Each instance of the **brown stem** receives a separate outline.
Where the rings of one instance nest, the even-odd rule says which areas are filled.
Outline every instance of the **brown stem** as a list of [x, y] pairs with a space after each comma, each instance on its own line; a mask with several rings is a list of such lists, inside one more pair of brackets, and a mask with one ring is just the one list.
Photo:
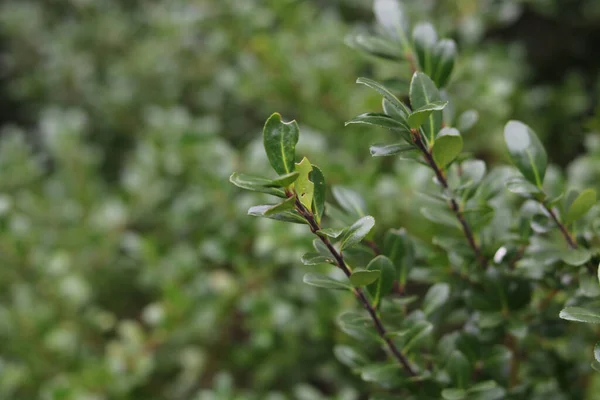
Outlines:
[[[464, 234], [478, 261], [483, 268], [487, 268], [488, 262], [487, 260], [483, 255], [481, 250], [474, 237], [473, 233], [462, 212], [459, 205], [455, 199], [451, 197], [450, 202], [450, 207], [461, 225]], [[430, 151], [426, 147], [419, 133], [414, 131], [413, 134], [414, 142], [423, 154], [428, 164], [434, 172], [438, 180], [444, 189], [450, 189], [446, 178], [434, 159]]]
[[550, 215], [553, 220], [561, 232], [567, 243], [572, 249], [577, 249], [578, 245], [566, 228], [559, 220], [556, 214], [553, 209], [543, 202], [542, 204], [545, 209]]
[[[354, 288], [353, 291], [355, 295], [359, 300], [367, 311], [373, 321], [375, 328], [379, 335], [386, 344], [389, 350], [402, 366], [408, 375], [416, 377], [416, 373], [404, 355], [397, 347], [393, 341], [387, 336], [387, 332], [375, 309], [369, 301], [361, 288]], [[309, 225], [312, 232], [317, 235], [327, 248], [335, 260], [337, 265], [345, 274], [348, 278], [353, 273], [346, 263], [341, 252], [334, 247], [326, 236], [316, 233], [321, 229], [314, 216], [296, 197], [295, 204], [297, 211], [305, 218]]]
[[373, 240], [365, 240], [364, 243], [372, 250], [375, 255], [381, 255], [382, 253], [378, 246], [377, 245]]

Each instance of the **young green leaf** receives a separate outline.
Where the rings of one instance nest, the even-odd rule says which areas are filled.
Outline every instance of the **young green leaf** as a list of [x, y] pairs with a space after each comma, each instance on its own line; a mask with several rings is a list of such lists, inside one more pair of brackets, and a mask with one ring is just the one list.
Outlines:
[[[409, 95], [412, 108], [416, 110], [428, 104], [441, 101], [441, 97], [437, 88], [431, 79], [427, 75], [422, 72], [415, 72], [411, 80], [410, 91]], [[433, 111], [422, 125], [422, 129], [429, 141], [433, 144], [435, 136], [441, 128], [442, 122], [442, 111]]]
[[559, 317], [566, 320], [578, 322], [591, 323], [596, 324], [600, 324], [600, 309], [594, 308], [595, 309], [590, 308], [574, 306], [569, 306], [560, 311]]
[[361, 218], [348, 228], [342, 240], [341, 249], [342, 250], [346, 249], [355, 245], [359, 243], [363, 240], [373, 227], [375, 223], [374, 218], [370, 216], [366, 216]]
[[[357, 83], [366, 85], [370, 88], [375, 90], [384, 97], [395, 110], [398, 114], [404, 117], [404, 121], [408, 116], [410, 114], [410, 110], [391, 92], [384, 86], [380, 83], [375, 81], [368, 78], [361, 77], [357, 79]], [[434, 100], [440, 100], [439, 98]]]
[[450, 286], [446, 283], [437, 283], [430, 288], [424, 298], [422, 308], [423, 312], [428, 315], [433, 312], [441, 306], [446, 303], [450, 295]]
[[454, 67], [457, 54], [456, 43], [450, 39], [444, 39], [435, 44], [432, 51], [433, 65], [433, 70], [431, 73], [431, 77], [435, 84], [440, 88], [445, 87], [448, 82]]
[[439, 133], [434, 143], [432, 151], [434, 159], [440, 168], [444, 168], [453, 161], [462, 150], [463, 142], [462, 138], [459, 132], [453, 128], [443, 128]]
[[295, 155], [295, 147], [299, 138], [299, 129], [296, 121], [287, 122], [283, 122], [280, 114], [274, 113], [266, 122], [263, 131], [263, 141], [265, 150], [270, 163], [274, 170], [280, 175], [288, 174], [294, 171]]
[[307, 224], [306, 220], [299, 214], [294, 210], [288, 210], [278, 213], [273, 214], [271, 213], [267, 214], [268, 211], [274, 207], [277, 207], [278, 205], [260, 205], [251, 207], [248, 211], [248, 215], [267, 218], [284, 222], [289, 222], [301, 224]]
[[294, 209], [295, 201], [295, 197], [291, 197], [265, 210], [264, 215], [264, 216], [269, 217], [279, 213], [281, 213], [288, 210]]
[[361, 287], [369, 285], [378, 280], [381, 274], [381, 271], [371, 270], [373, 271], [367, 270], [355, 270], [349, 278], [354, 287]]
[[320, 223], [325, 211], [326, 189], [325, 179], [323, 174], [321, 170], [316, 165], [312, 165], [312, 170], [309, 175], [309, 180], [314, 184], [313, 207], [313, 211], [316, 217], [317, 223]]
[[268, 194], [283, 198], [287, 197], [283, 190], [273, 187], [273, 181], [268, 179], [256, 176], [249, 175], [241, 173], [233, 173], [230, 177], [230, 182], [236, 186], [246, 190]]
[[380, 304], [381, 298], [392, 291], [396, 274], [394, 266], [391, 260], [385, 256], [379, 255], [369, 262], [366, 270], [372, 271], [376, 271], [380, 273], [380, 278], [374, 283], [368, 286], [368, 290], [374, 299], [374, 306], [376, 307]]
[[425, 105], [413, 111], [408, 117], [407, 121], [410, 127], [414, 129], [418, 128], [428, 119], [432, 112], [436, 111], [440, 111], [444, 109], [448, 102], [436, 101]]
[[314, 191], [314, 183], [310, 181], [309, 176], [312, 171], [312, 166], [309, 161], [305, 156], [300, 163], [296, 163], [296, 169], [300, 176], [299, 176], [294, 185], [295, 190], [300, 201], [308, 210], [312, 210], [313, 199]]
[[587, 189], [582, 192], [573, 200], [568, 209], [565, 218], [565, 223], [570, 223], [584, 216], [595, 204], [597, 200], [596, 191], [592, 189]]
[[311, 252], [312, 253], [307, 253], [302, 256], [301, 261], [305, 266], [311, 266], [323, 264], [330, 264], [335, 265], [335, 261], [333, 257]]
[[319, 234], [321, 234], [329, 237], [335, 239], [339, 237], [346, 232], [346, 228], [325, 228], [327, 229], [322, 229], [316, 232]]
[[521, 122], [512, 120], [507, 123], [504, 130], [504, 136], [505, 140], [511, 160], [527, 180], [541, 189], [543, 182], [547, 165], [547, 154], [541, 142], [533, 130]]
[[312, 273], [306, 273], [303, 278], [303, 282], [312, 286], [328, 289], [343, 290], [352, 290], [352, 287], [346, 283], [335, 280], [327, 276], [322, 274]]
[[387, 145], [381, 144], [377, 144], [370, 146], [370, 152], [373, 157], [392, 156], [400, 154], [405, 152], [417, 150], [417, 149], [414, 145], [408, 144], [397, 143], [395, 144], [391, 144]]
[[410, 133], [410, 129], [406, 123], [397, 120], [385, 114], [377, 113], [364, 113], [346, 122], [345, 121], [345, 126], [352, 124], [363, 124], [385, 128], [390, 130], [399, 132], [403, 135], [406, 135], [407, 132]]
[[272, 186], [279, 187], [283, 187], [283, 188], [287, 187], [293, 183], [297, 180], [299, 176], [299, 172], [292, 172], [292, 173], [280, 176], [279, 178], [273, 180], [271, 184]]
[[364, 199], [357, 192], [347, 188], [340, 186], [334, 186], [332, 189], [332, 193], [335, 199], [342, 209], [347, 212], [357, 217], [361, 217], [366, 215], [366, 205]]
[[584, 264], [590, 260], [591, 256], [591, 252], [584, 248], [579, 248], [577, 249], [570, 249], [561, 251], [560, 256], [561, 260], [568, 264], [572, 266], [579, 266]]

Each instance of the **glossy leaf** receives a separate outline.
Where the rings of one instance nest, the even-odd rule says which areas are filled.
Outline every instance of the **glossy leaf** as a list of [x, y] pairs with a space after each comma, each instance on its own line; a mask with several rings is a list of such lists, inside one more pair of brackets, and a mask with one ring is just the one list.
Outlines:
[[569, 306], [560, 311], [559, 317], [563, 319], [571, 321], [587, 323], [600, 324], [600, 309], [596, 308], [589, 308], [577, 306]]
[[305, 219], [299, 214], [294, 210], [289, 210], [278, 213], [273, 214], [271, 213], [267, 214], [268, 211], [277, 205], [260, 205], [251, 207], [248, 211], [248, 215], [267, 218], [284, 222], [289, 222], [303, 224], [307, 223]]
[[300, 201], [308, 210], [312, 210], [313, 199], [314, 193], [314, 183], [310, 181], [309, 176], [312, 171], [312, 166], [308, 159], [305, 156], [300, 163], [296, 163], [296, 170], [299, 174], [298, 178], [294, 185], [294, 188]]
[[295, 197], [291, 197], [265, 210], [264, 215], [264, 216], [269, 217], [279, 213], [285, 212], [285, 211], [294, 209], [295, 205]]
[[312, 165], [312, 170], [309, 175], [310, 181], [314, 184], [313, 205], [312, 209], [316, 218], [316, 219], [319, 224], [325, 212], [326, 194], [326, 185], [324, 176], [320, 168], [315, 165]]
[[383, 255], [379, 255], [369, 262], [366, 270], [379, 272], [380, 278], [374, 283], [368, 286], [368, 290], [374, 299], [374, 305], [376, 306], [380, 304], [381, 298], [388, 294], [392, 291], [396, 274], [394, 266], [391, 260]]
[[414, 145], [399, 143], [395, 143], [397, 144], [381, 145], [378, 144], [370, 146], [370, 152], [373, 157], [393, 156], [410, 151], [415, 151], [416, 147]]
[[374, 218], [370, 216], [366, 216], [361, 218], [348, 228], [342, 240], [341, 249], [343, 250], [353, 246], [359, 243], [363, 240], [373, 227], [375, 223]]
[[345, 123], [346, 126], [352, 124], [364, 124], [388, 129], [399, 132], [403, 134], [409, 133], [410, 130], [407, 124], [399, 121], [385, 114], [377, 113], [365, 113], [360, 115]]
[[329, 237], [335, 239], [339, 237], [345, 232], [346, 228], [325, 228], [327, 229], [322, 229], [316, 232], [318, 233]]
[[318, 253], [307, 253], [302, 256], [301, 261], [304, 265], [309, 266], [324, 264], [329, 264], [336, 265], [335, 261], [332, 256], [323, 255]]
[[463, 141], [459, 132], [453, 128], [443, 128], [439, 133], [434, 143], [432, 151], [434, 159], [440, 168], [444, 168], [455, 159], [462, 150], [463, 146]]
[[[431, 79], [425, 74], [421, 72], [416, 72], [412, 77], [409, 96], [412, 108], [416, 110], [428, 104], [441, 101], [441, 97], [437, 88]], [[433, 111], [423, 124], [421, 128], [431, 143], [433, 143], [435, 136], [441, 128], [442, 122], [442, 111]]]
[[405, 14], [398, 0], [375, 0], [373, 4], [373, 10], [377, 21], [386, 31], [391, 37], [402, 37], [404, 34], [404, 28], [407, 23]]
[[246, 190], [268, 194], [283, 198], [287, 197], [283, 190], [273, 187], [273, 181], [268, 179], [256, 176], [249, 175], [241, 173], [233, 173], [230, 177], [229, 181], [236, 186]]
[[429, 117], [434, 111], [440, 111], [444, 109], [448, 102], [437, 101], [425, 105], [415, 110], [408, 116], [407, 121], [410, 127], [414, 129], [419, 128]]
[[572, 266], [579, 266], [584, 264], [590, 260], [591, 254], [589, 250], [582, 248], [574, 249], [563, 250], [560, 255], [561, 260], [568, 264]]
[[283, 122], [280, 114], [274, 113], [266, 122], [263, 131], [263, 142], [267, 156], [272, 167], [280, 175], [288, 174], [294, 171], [295, 155], [295, 148], [299, 138], [299, 129], [296, 121], [287, 122]]
[[369, 285], [378, 280], [381, 274], [381, 271], [373, 270], [354, 270], [349, 278], [352, 283], [354, 287], [361, 287]]
[[430, 314], [447, 302], [450, 295], [450, 286], [446, 283], [438, 283], [430, 287], [423, 301], [422, 309], [425, 314]]
[[366, 205], [364, 199], [356, 191], [340, 186], [333, 186], [332, 193], [335, 199], [342, 209], [349, 213], [358, 217], [366, 216]]
[[271, 185], [277, 187], [281, 187], [286, 188], [297, 180], [300, 174], [297, 172], [292, 172], [292, 173], [280, 176], [279, 178], [275, 179], [271, 182]]
[[512, 120], [508, 122], [504, 129], [504, 136], [510, 157], [514, 164], [528, 181], [540, 188], [541, 188], [543, 183], [547, 165], [547, 157], [546, 152], [542, 144], [533, 130], [521, 122]]
[[[372, 89], [377, 91], [389, 104], [399, 115], [404, 117], [404, 121], [410, 113], [410, 111], [407, 106], [402, 103], [393, 93], [382, 84], [378, 82], [368, 78], [361, 77], [357, 79], [357, 83], [365, 85]], [[439, 99], [433, 99], [436, 100], [441, 100]]]
[[434, 60], [433, 49], [438, 40], [437, 32], [431, 23], [420, 23], [415, 26], [412, 33], [413, 41], [413, 45], [416, 52], [418, 61], [421, 69], [427, 73], [432, 73]]
[[573, 200], [568, 209], [565, 216], [565, 223], [570, 223], [577, 220], [582, 217], [596, 204], [597, 198], [596, 191], [592, 189], [587, 189], [582, 192]]
[[455, 64], [457, 54], [456, 43], [450, 39], [445, 39], [436, 43], [431, 51], [433, 60], [432, 65], [431, 78], [437, 86], [441, 88], [445, 87], [449, 80]]
[[303, 278], [303, 282], [312, 286], [321, 288], [330, 289], [341, 290], [352, 289], [352, 287], [346, 283], [335, 280], [327, 276], [322, 274], [312, 273], [306, 273]]

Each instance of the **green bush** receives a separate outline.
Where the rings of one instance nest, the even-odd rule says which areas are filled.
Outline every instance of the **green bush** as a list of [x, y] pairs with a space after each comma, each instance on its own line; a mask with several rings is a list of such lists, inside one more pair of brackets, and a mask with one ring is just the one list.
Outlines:
[[[415, 245], [416, 264], [407, 277], [406, 290], [422, 299], [433, 282], [452, 282], [447, 271], [461, 262], [441, 251], [440, 234], [456, 239], [458, 252], [465, 241], [421, 216], [425, 192], [436, 192], [428, 167], [390, 157], [370, 158], [368, 145], [391, 142], [389, 132], [355, 124], [344, 128], [343, 122], [367, 110], [378, 111], [382, 96], [354, 82], [357, 76], [371, 76], [404, 97], [412, 75], [409, 63], [363, 55], [347, 46], [360, 34], [375, 34], [370, 1], [231, 0], [143, 1], [115, 0], [7, 0], [0, 4], [0, 121], [0, 289], [0, 399], [361, 399], [380, 391], [334, 357], [345, 359], [357, 343], [337, 326], [338, 315], [355, 307], [353, 296], [300, 284], [305, 273], [329, 273], [328, 266], [314, 266], [308, 271], [295, 266], [312, 243], [305, 227], [243, 217], [248, 208], [269, 198], [266, 194], [244, 193], [227, 182], [232, 170], [269, 174], [259, 135], [266, 117], [276, 110], [303, 123], [296, 151], [318, 164], [327, 178], [327, 203], [364, 193], [364, 207], [377, 222], [371, 243], [385, 249], [385, 232], [392, 230]], [[563, 164], [585, 146], [587, 150], [564, 170], [550, 165], [546, 174], [547, 191], [559, 193], [565, 187], [596, 187], [600, 173], [600, 149], [598, 136], [580, 134], [583, 126], [596, 131], [598, 116], [591, 91], [598, 82], [591, 73], [573, 68], [558, 82], [535, 80], [537, 70], [524, 44], [493, 32], [509, 28], [534, 10], [591, 27], [599, 20], [596, 2], [589, 0], [570, 13], [558, 1], [404, 2], [411, 21], [432, 21], [444, 37], [453, 37], [461, 50], [446, 92], [452, 101], [444, 110], [449, 121], [459, 121], [466, 154], [485, 159], [489, 171], [506, 158], [501, 130], [508, 119], [521, 119], [536, 129], [553, 159]], [[592, 397], [597, 378], [588, 373], [594, 332], [556, 318], [577, 282], [579, 270], [573, 269], [569, 291], [558, 291], [537, 325], [518, 345], [530, 350], [541, 336], [544, 348], [531, 356], [541, 371], [520, 370], [519, 384], [534, 383], [538, 391], [568, 398]], [[553, 229], [535, 234], [514, 276], [543, 267], [546, 274], [559, 267], [543, 249], [560, 238]], [[502, 234], [519, 200], [504, 193], [501, 182], [508, 170], [501, 168], [484, 179], [498, 192], [493, 224]], [[569, 227], [581, 247], [594, 250], [596, 206], [583, 218], [593, 225]], [[467, 310], [453, 285], [449, 305], [430, 314], [439, 319], [447, 309]], [[358, 267], [366, 267], [373, 254], [359, 246], [351, 250]], [[387, 360], [381, 348], [368, 344], [363, 350], [374, 360]], [[326, 225], [338, 220], [354, 222], [331, 208], [322, 219]], [[497, 245], [481, 241], [482, 252], [490, 259]], [[590, 378], [573, 386], [574, 376]], [[406, 305], [408, 311], [422, 305], [420, 301]], [[496, 378], [500, 386], [506, 386], [505, 374]], [[533, 291], [535, 305], [544, 291]], [[507, 248], [507, 258], [520, 249]]]

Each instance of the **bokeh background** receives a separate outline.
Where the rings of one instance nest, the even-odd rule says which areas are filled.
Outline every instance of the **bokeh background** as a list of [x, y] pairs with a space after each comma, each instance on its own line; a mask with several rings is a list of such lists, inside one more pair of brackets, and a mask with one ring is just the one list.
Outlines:
[[[299, 122], [303, 131], [297, 152], [321, 167], [330, 183], [351, 187], [365, 194], [380, 231], [401, 226], [426, 239], [431, 230], [415, 212], [416, 192], [425, 179], [420, 170], [391, 159], [370, 159], [368, 145], [388, 137], [387, 131], [342, 126], [344, 121], [379, 106], [379, 96], [353, 83], [358, 76], [409, 81], [408, 67], [365, 57], [344, 44], [345, 36], [374, 22], [369, 0], [3, 0], [0, 7], [0, 399], [119, 399], [276, 400], [363, 399], [366, 392], [363, 383], [333, 357], [333, 343], [345, 340], [335, 325], [336, 313], [355, 300], [301, 284], [304, 269], [297, 260], [311, 245], [306, 229], [246, 217], [247, 208], [261, 201], [260, 195], [243, 193], [227, 181], [232, 171], [269, 174], [260, 136], [263, 122], [274, 111]], [[501, 131], [507, 119], [523, 119], [542, 137], [554, 164], [567, 168], [572, 185], [598, 185], [600, 174], [600, 140], [592, 133], [600, 129], [600, 79], [600, 2], [593, 0], [405, 0], [404, 5], [414, 21], [432, 21], [441, 33], [458, 41], [460, 56], [450, 88], [455, 115], [478, 120], [464, 135], [467, 149], [490, 164], [506, 161]]]

